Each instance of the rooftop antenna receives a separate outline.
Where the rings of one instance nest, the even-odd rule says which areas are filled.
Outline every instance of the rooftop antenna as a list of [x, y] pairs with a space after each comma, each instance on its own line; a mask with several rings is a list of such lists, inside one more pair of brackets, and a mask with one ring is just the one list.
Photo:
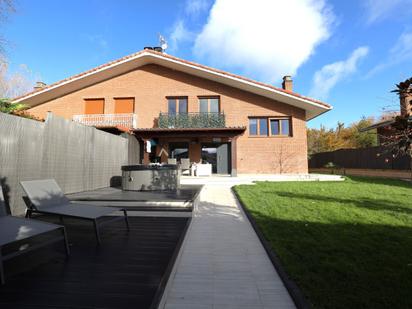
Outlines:
[[166, 52], [164, 51], [168, 48], [168, 44], [167, 44], [166, 40], [163, 35], [159, 34], [159, 45], [161, 46], [162, 50], [162, 52]]

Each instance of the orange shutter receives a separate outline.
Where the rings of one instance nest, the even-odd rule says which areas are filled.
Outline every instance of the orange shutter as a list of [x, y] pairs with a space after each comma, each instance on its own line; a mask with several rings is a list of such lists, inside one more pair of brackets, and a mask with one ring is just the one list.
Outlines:
[[132, 113], [134, 113], [134, 98], [115, 98], [115, 114]]
[[85, 114], [104, 114], [104, 99], [85, 99]]

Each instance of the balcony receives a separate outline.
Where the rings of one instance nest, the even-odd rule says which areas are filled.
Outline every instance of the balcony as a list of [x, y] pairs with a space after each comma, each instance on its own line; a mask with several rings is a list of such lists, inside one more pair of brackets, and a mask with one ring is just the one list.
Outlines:
[[116, 127], [137, 128], [137, 114], [84, 114], [82, 115], [73, 115], [73, 121], [81, 123], [85, 125], [99, 127]]
[[224, 113], [217, 112], [215, 113], [180, 113], [176, 114], [162, 113], [159, 114], [158, 123], [159, 128], [225, 128], [225, 117]]

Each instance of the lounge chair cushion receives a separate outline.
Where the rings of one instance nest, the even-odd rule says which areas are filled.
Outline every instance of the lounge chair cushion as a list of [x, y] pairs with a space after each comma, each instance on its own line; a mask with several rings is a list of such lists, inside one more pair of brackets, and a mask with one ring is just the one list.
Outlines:
[[110, 214], [118, 210], [117, 208], [109, 207], [103, 207], [84, 204], [73, 203], [68, 199], [67, 199], [54, 179], [47, 179], [45, 180], [22, 181], [21, 184], [24, 190], [35, 207], [37, 211], [64, 216], [71, 216], [79, 218], [92, 219], [96, 219]]
[[49, 232], [55, 230], [61, 226], [49, 223], [42, 222], [40, 221], [21, 218], [9, 216], [0, 217], [0, 246], [11, 243], [44, 233]]
[[47, 179], [43, 180], [21, 181], [21, 185], [31, 201], [37, 210], [43, 210], [50, 207], [65, 204], [69, 204], [70, 202], [66, 197], [54, 179]]
[[84, 204], [74, 203], [68, 203], [70, 204], [65, 204], [57, 206], [50, 207], [40, 210], [52, 214], [67, 216], [71, 216], [81, 218], [92, 219], [96, 219], [113, 213], [114, 212], [120, 210], [117, 208], [96, 206]]

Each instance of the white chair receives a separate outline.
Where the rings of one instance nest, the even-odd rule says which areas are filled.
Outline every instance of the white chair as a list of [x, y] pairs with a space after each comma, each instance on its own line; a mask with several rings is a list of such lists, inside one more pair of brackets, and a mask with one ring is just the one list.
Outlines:
[[212, 174], [212, 164], [207, 163], [205, 164], [197, 164], [196, 167], [196, 176], [211, 176]]
[[187, 175], [190, 175], [190, 159], [188, 158], [183, 158], [181, 159], [180, 160], [180, 167], [182, 171], [182, 174], [183, 176], [186, 172]]

